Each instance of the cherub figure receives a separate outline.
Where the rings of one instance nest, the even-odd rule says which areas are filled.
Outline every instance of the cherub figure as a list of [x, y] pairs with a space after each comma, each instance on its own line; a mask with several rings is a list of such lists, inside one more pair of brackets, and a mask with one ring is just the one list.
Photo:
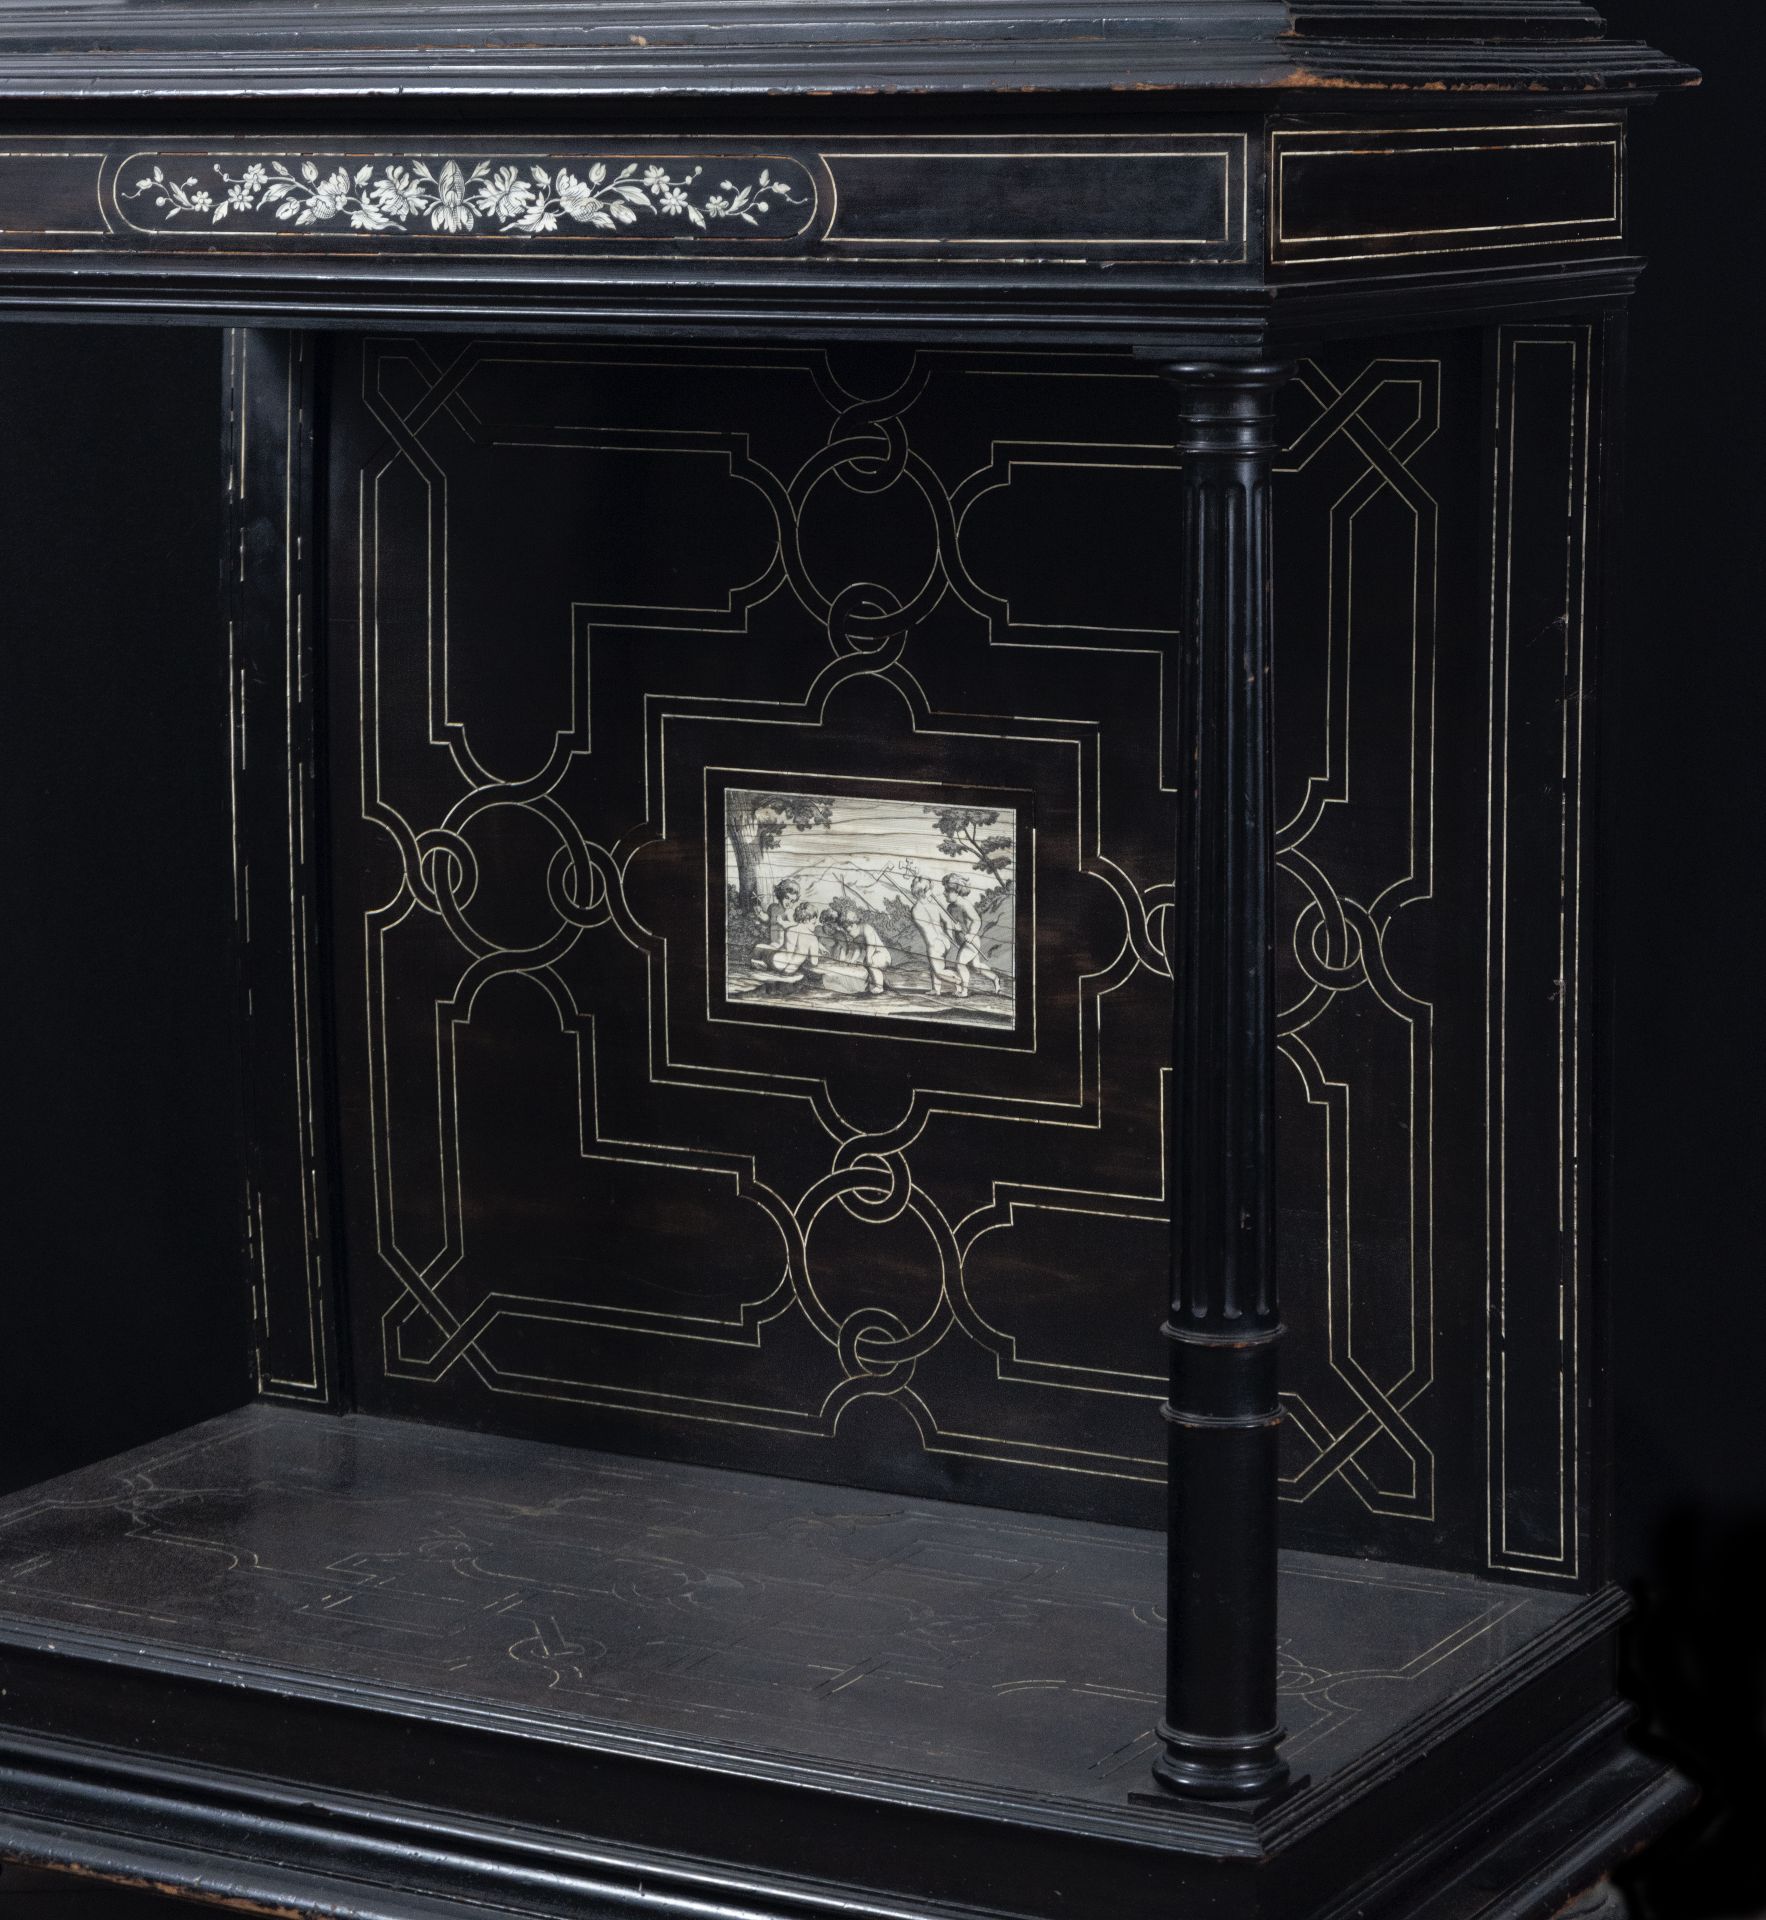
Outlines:
[[993, 993], [1004, 993], [1004, 987], [997, 973], [982, 961], [980, 950], [981, 926], [979, 916], [970, 898], [971, 884], [964, 875], [946, 874], [943, 882], [945, 893], [944, 911], [951, 930], [951, 945], [947, 960], [960, 981], [959, 993], [967, 995], [974, 975], [983, 977]]
[[847, 948], [854, 953], [865, 969], [866, 979], [865, 993], [867, 997], [882, 996], [887, 990], [886, 972], [892, 963], [892, 956], [874, 925], [862, 915], [855, 906], [847, 905], [841, 913], [841, 928]]
[[794, 979], [814, 974], [822, 957], [822, 950], [816, 927], [817, 908], [811, 902], [799, 902], [795, 907], [792, 919], [780, 943], [765, 962], [757, 959], [751, 963], [757, 971], [768, 971]]
[[773, 889], [773, 899], [766, 910], [764, 937], [766, 943], [776, 949], [783, 946], [800, 898], [800, 887], [795, 879], [788, 877], [777, 882]]
[[954, 997], [967, 997], [967, 980], [948, 965], [950, 954], [957, 943], [955, 933], [944, 907], [932, 892], [932, 882], [926, 875], [915, 873], [909, 890], [911, 916], [925, 946], [933, 997], [942, 997], [948, 987]]

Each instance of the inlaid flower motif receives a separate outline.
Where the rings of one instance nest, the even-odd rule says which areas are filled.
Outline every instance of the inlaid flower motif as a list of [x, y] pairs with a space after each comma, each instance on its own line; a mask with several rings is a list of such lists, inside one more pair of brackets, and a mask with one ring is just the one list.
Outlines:
[[522, 177], [519, 169], [507, 165], [497, 169], [491, 177], [479, 186], [474, 203], [481, 216], [507, 223], [515, 221], [532, 205], [536, 190]]
[[297, 217], [297, 225], [307, 225], [333, 219], [344, 210], [351, 197], [351, 181], [347, 172], [340, 170], [312, 184], [312, 193], [300, 207]]
[[432, 227], [439, 231], [459, 232], [472, 230], [475, 217], [472, 209], [466, 202], [466, 177], [457, 163], [451, 160], [444, 163], [439, 176], [435, 176], [436, 199], [430, 214]]
[[300, 227], [328, 224], [342, 217], [355, 232], [408, 231], [426, 216], [429, 230], [444, 235], [473, 233], [481, 221], [499, 233], [532, 236], [557, 232], [563, 220], [609, 232], [637, 226], [643, 218], [683, 219], [699, 231], [726, 219], [757, 227], [775, 206], [803, 206], [805, 199], [762, 168], [754, 181], [723, 180], [717, 193], [696, 199], [701, 166], [676, 176], [666, 165], [591, 163], [584, 176], [568, 168], [483, 160], [468, 170], [457, 160], [363, 164], [352, 174], [347, 165], [335, 162], [327, 172], [310, 157], [252, 160], [235, 175], [215, 161], [219, 192], [199, 187], [196, 176], [174, 182], [158, 164], [122, 197], [149, 198], [166, 225], [184, 215], [208, 215], [215, 225], [232, 216], [260, 214]]
[[567, 170], [560, 169], [553, 183], [554, 196], [559, 207], [573, 219], [584, 221], [591, 217], [596, 204], [592, 189]]
[[430, 201], [427, 192], [404, 167], [392, 166], [386, 169], [374, 183], [370, 191], [372, 201], [384, 214], [395, 220], [403, 220], [424, 210]]
[[190, 176], [180, 182], [168, 178], [162, 167], [155, 165], [150, 175], [140, 178], [129, 197], [151, 194], [155, 208], [163, 209], [167, 222], [186, 212], [207, 213], [214, 204], [213, 195], [199, 188], [196, 176]]

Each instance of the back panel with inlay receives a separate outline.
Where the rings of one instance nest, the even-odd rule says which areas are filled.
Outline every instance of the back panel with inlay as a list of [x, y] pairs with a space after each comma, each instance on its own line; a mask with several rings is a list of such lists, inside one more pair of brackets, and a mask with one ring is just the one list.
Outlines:
[[[365, 341], [336, 349], [329, 406], [334, 861], [349, 1307], [363, 1408], [859, 1484], [1156, 1525], [1162, 1508], [1166, 1201], [1179, 479], [1174, 402], [1155, 371], [1128, 358]], [[1497, 770], [1558, 750], [1531, 724], [1512, 742], [1501, 624], [1493, 652], [1491, 340], [1465, 332], [1308, 359], [1286, 395], [1277, 516], [1283, 1051], [1279, 1085], [1288, 1521], [1295, 1542], [1464, 1567], [1578, 1574], [1578, 1279], [1551, 1195], [1514, 1189], [1506, 1285], [1549, 1335], [1499, 1352], [1492, 1335], [1493, 1095], [1552, 1112], [1567, 1055], [1527, 1045], [1492, 1076], [1492, 1005], [1549, 1010], [1560, 972], [1495, 925], [1556, 919], [1573, 893], [1557, 844], [1506, 844]], [[1591, 343], [1584, 327], [1516, 356], [1572, 476], [1589, 463]], [[1520, 567], [1585, 568], [1572, 528], [1522, 519]], [[1551, 627], [1565, 674], [1582, 638]]]

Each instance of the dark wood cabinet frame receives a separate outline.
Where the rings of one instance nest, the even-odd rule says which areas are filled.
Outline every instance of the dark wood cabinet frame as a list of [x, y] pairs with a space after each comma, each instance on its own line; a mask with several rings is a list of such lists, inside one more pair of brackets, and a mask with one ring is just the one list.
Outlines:
[[[230, 1676], [227, 1633], [84, 1642], [10, 1595], [0, 1607], [0, 1852], [267, 1910], [403, 1916], [491, 1904], [537, 1913], [1100, 1913], [1542, 1915], [1583, 1889], [1683, 1803], [1683, 1784], [1626, 1745], [1611, 1669], [1621, 1598], [1601, 1581], [1604, 1444], [1592, 1443], [1576, 1592], [1510, 1654], [1355, 1760], [1313, 1780], [1284, 1760], [1278, 1704], [1277, 869], [1271, 702], [1277, 401], [1298, 362], [1325, 344], [1439, 327], [1484, 330], [1497, 512], [1514, 512], [1520, 343], [1564, 346], [1583, 375], [1581, 481], [1609, 543], [1622, 312], [1641, 267], [1625, 236], [1625, 130], [1632, 106], [1693, 77], [1651, 49], [1610, 41], [1580, 0], [1132, 0], [1090, 10], [1042, 1], [587, 1], [453, 12], [380, 4], [216, 8], [113, 4], [0, 10], [0, 316], [227, 327], [227, 594], [249, 1167], [244, 1236], [259, 1400], [331, 1414], [354, 1405], [340, 1263], [321, 747], [327, 661], [322, 566], [326, 334], [488, 332], [522, 340], [867, 343], [1130, 352], [1176, 391], [1184, 605], [1167, 657], [1179, 720], [1181, 822], [1163, 946], [1173, 988], [1172, 1258], [1164, 1718], [1113, 1806], [1053, 1807], [986, 1783], [905, 1788], [850, 1764], [688, 1749], [665, 1732], [594, 1734], [494, 1706], [378, 1693], [359, 1673]], [[307, 1444], [311, 1414], [260, 1409], [202, 1444], [252, 1484]], [[113, 1508], [98, 1478], [42, 1506], [27, 1493], [0, 1510], [28, 1546], [35, 1513]], [[511, 1485], [564, 1470], [486, 1439], [485, 1472]], [[450, 405], [446, 360], [430, 362], [425, 410]], [[446, 850], [414, 843], [403, 856], [431, 884]], [[1494, 605], [1533, 591], [1512, 555]], [[130, 1469], [154, 1487], [167, 1454]]]

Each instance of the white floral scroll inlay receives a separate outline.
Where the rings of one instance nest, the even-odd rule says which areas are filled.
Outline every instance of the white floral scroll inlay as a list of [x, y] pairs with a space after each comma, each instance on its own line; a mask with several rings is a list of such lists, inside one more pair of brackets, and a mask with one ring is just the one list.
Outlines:
[[701, 165], [678, 175], [662, 165], [631, 162], [616, 172], [598, 161], [579, 175], [568, 168], [481, 160], [469, 170], [452, 159], [434, 165], [418, 159], [325, 171], [311, 158], [292, 166], [281, 160], [252, 161], [236, 174], [215, 163], [216, 187], [203, 187], [195, 174], [178, 182], [156, 163], [122, 198], [149, 198], [167, 225], [185, 214], [219, 224], [231, 216], [274, 210], [274, 218], [300, 228], [346, 218], [352, 230], [407, 232], [426, 223], [436, 233], [467, 234], [480, 227], [503, 234], [535, 235], [556, 231], [561, 218], [608, 231], [636, 225], [645, 217], [683, 219], [698, 230], [728, 219], [759, 228], [773, 208], [806, 203], [764, 167], [751, 182], [721, 181], [715, 193], [700, 188]]

